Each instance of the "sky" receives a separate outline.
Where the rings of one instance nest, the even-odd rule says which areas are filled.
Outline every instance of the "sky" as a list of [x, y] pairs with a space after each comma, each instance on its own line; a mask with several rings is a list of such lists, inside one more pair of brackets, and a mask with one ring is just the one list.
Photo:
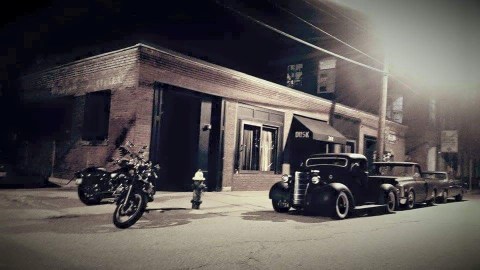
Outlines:
[[389, 54], [389, 60], [392, 72], [405, 76], [425, 89], [443, 91], [480, 91], [480, 1], [467, 1], [423, 0], [419, 1], [405, 0], [400, 1], [386, 0], [330, 0], [334, 3], [345, 5], [364, 13], [370, 19], [375, 32], [382, 39]]
[[[404, 0], [400, 1], [388, 0], [328, 0], [338, 4], [345, 5], [366, 14], [371, 20], [375, 33], [384, 40], [384, 44], [389, 53], [390, 68], [393, 74], [400, 75], [413, 85], [425, 90], [446, 92], [453, 91], [480, 91], [480, 29], [480, 1], [470, 0], [416, 0]], [[12, 20], [17, 16], [25, 16], [55, 3], [55, 1], [39, 1], [33, 5], [20, 0], [2, 10], [1, 19], [2, 24]], [[100, 1], [95, 2], [108, 4], [108, 0]], [[320, 0], [308, 0], [312, 2]]]

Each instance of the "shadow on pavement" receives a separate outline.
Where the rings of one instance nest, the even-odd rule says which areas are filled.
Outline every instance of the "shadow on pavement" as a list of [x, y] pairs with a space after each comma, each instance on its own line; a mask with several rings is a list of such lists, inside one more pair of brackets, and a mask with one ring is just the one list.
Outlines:
[[180, 208], [167, 208], [149, 209], [135, 225], [127, 229], [120, 229], [114, 226], [112, 219], [113, 217], [113, 207], [112, 213], [104, 214], [80, 215], [68, 214], [57, 216], [53, 216], [41, 219], [30, 219], [0, 226], [0, 234], [17, 234], [39, 232], [49, 232], [71, 234], [83, 234], [108, 233], [140, 229], [149, 229], [170, 227], [188, 224], [193, 221], [212, 217], [225, 216], [221, 214], [201, 213], [192, 213], [190, 209]]
[[296, 210], [290, 211], [286, 213], [278, 213], [274, 211], [258, 211], [243, 213], [242, 216], [243, 220], [260, 221], [283, 222], [292, 221], [304, 223], [321, 223], [327, 221], [331, 221], [332, 219], [328, 217], [320, 216], [309, 216], [303, 215], [301, 211]]

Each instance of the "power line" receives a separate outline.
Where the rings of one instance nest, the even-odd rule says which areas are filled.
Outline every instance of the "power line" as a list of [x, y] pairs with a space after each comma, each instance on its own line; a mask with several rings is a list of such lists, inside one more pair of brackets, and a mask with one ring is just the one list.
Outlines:
[[[323, 33], [332, 38], [352, 49], [373, 60], [383, 65], [383, 62], [377, 59], [358, 49], [338, 38], [332, 35], [326, 31], [309, 22], [283, 7], [274, 3], [273, 3], [269, 0], [268, 1], [270, 2], [275, 6], [278, 8], [294, 17], [308, 25]], [[305, 2], [307, 3], [311, 5], [311, 4], [306, 1]]]
[[345, 61], [361, 66], [380, 73], [384, 74], [385, 72], [379, 69], [362, 63], [343, 56], [322, 48], [289, 34], [256, 19], [248, 15], [222, 3], [217, 0], [216, 3], [252, 21], [284, 36], [306, 45], [315, 49], [336, 57]]
[[[236, 13], [253, 21], [261, 25], [287, 37], [304, 44], [308, 46], [339, 58], [344, 60], [361, 66], [381, 73], [385, 73], [384, 71], [370, 66], [354, 60], [319, 47], [294, 36], [284, 32], [258, 20], [235, 9], [231, 7], [225, 5], [216, 0], [216, 3], [222, 6], [231, 10]], [[268, 0], [271, 4], [285, 12], [288, 13], [304, 23], [340, 42], [350, 48], [373, 60], [378, 63], [383, 64], [381, 61], [369, 55], [349, 44], [334, 36], [330, 34], [326, 31], [316, 26], [286, 9], [280, 6], [275, 4]], [[412, 88], [412, 87], [396, 76], [388, 72], [388, 76], [393, 80], [399, 83], [415, 94], [419, 94], [420, 93]], [[365, 32], [370, 33], [369, 31], [362, 26], [357, 22], [349, 17], [330, 7], [331, 9], [353, 23]], [[331, 16], [336, 19], [338, 19], [326, 11], [321, 9], [307, 1], [303, 0], [307, 4]]]

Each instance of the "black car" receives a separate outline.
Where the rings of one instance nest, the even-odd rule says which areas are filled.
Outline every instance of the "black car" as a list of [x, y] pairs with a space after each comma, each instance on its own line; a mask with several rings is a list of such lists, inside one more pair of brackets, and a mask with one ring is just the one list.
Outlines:
[[398, 205], [398, 198], [397, 189], [390, 183], [369, 178], [367, 170], [367, 160], [365, 156], [360, 154], [341, 153], [339, 154], [316, 154], [307, 158], [293, 176], [286, 175], [282, 176], [282, 180], [273, 185], [269, 193], [269, 197], [276, 212], [287, 212], [291, 208], [303, 210], [307, 213], [327, 214], [336, 219], [343, 219], [357, 210], [361, 210], [376, 208], [384, 209], [389, 212], [394, 212]]
[[373, 162], [374, 168], [372, 174], [371, 179], [377, 179], [377, 181], [388, 181], [393, 184], [399, 191], [399, 199], [400, 205], [408, 209], [414, 208], [416, 204], [425, 203], [431, 205], [435, 203], [436, 197], [434, 191], [433, 186], [422, 177], [422, 171], [420, 166], [418, 163], [410, 162]]

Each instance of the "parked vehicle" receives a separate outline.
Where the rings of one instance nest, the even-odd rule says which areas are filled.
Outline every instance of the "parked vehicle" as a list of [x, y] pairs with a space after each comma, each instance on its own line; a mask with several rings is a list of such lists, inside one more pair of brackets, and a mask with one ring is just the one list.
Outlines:
[[456, 201], [460, 201], [463, 199], [463, 195], [466, 191], [464, 185], [461, 180], [455, 179], [450, 178], [447, 172], [439, 171], [427, 171], [422, 173], [422, 177], [427, 181], [432, 188], [432, 194], [436, 199], [436, 203], [446, 203], [448, 198], [451, 197], [455, 198]]
[[[129, 157], [128, 162], [131, 167], [127, 181], [126, 185], [121, 185], [120, 195], [115, 199], [116, 203], [116, 207], [113, 214], [113, 222], [116, 227], [121, 228], [127, 228], [135, 224], [142, 216], [147, 206], [147, 203], [153, 201], [155, 190], [155, 186], [154, 184], [158, 178], [159, 166], [154, 164], [145, 158], [146, 145], [137, 153], [126, 149], [127, 153]], [[130, 148], [134, 146], [133, 144], [129, 144]]]
[[423, 178], [421, 168], [419, 164], [412, 162], [374, 162], [373, 171], [371, 179], [377, 179], [377, 181], [382, 181], [390, 183], [396, 187], [399, 191], [399, 201], [400, 205], [407, 209], [411, 209], [415, 207], [415, 204], [424, 203], [431, 205], [435, 203], [435, 195], [433, 192], [433, 186]]
[[303, 210], [306, 214], [325, 214], [337, 219], [344, 219], [355, 211], [369, 209], [384, 209], [390, 213], [396, 211], [398, 204], [398, 197], [397, 190], [392, 184], [379, 181], [375, 178], [371, 179], [368, 177], [366, 157], [360, 154], [348, 154], [316, 154], [307, 158], [293, 176], [286, 175], [282, 176], [282, 181], [275, 183], [271, 188], [269, 194], [275, 212], [287, 212], [291, 208]]
[[77, 191], [79, 199], [86, 205], [96, 205], [106, 198], [114, 198], [119, 195], [122, 185], [126, 184], [129, 173], [133, 166], [128, 160], [123, 159], [121, 160], [110, 160], [115, 163], [118, 164], [119, 168], [113, 171], [109, 172], [105, 168], [92, 166], [75, 173], [76, 183], [78, 187]]

